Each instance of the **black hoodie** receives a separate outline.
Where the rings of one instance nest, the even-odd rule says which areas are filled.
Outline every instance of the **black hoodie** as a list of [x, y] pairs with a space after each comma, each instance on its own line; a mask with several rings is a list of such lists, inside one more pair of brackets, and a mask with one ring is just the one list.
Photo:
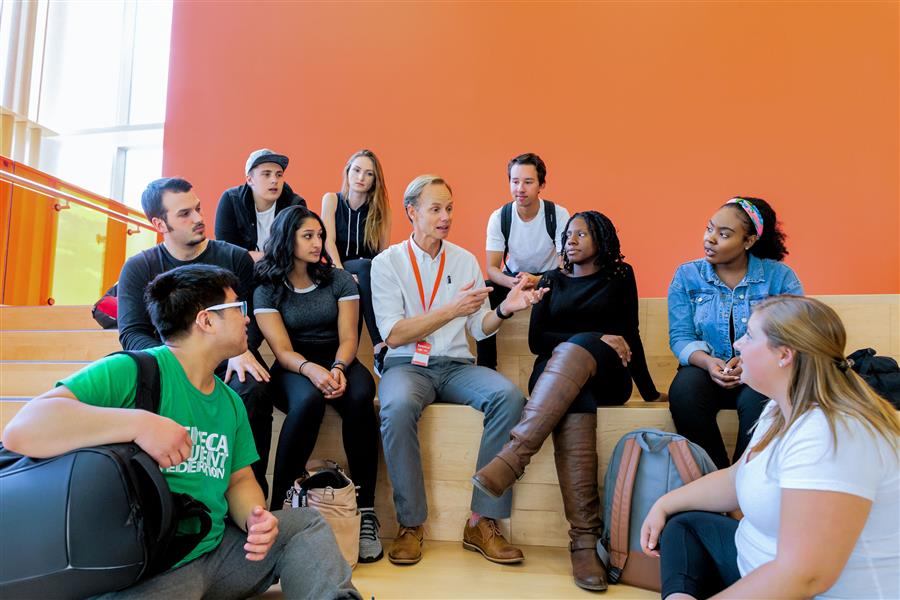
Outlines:
[[[250, 251], [257, 250], [257, 234], [255, 206], [251, 189], [247, 183], [228, 189], [223, 193], [218, 203], [215, 222], [215, 234], [217, 239], [228, 242]], [[275, 205], [275, 211], [276, 215], [285, 208], [296, 205], [307, 206], [304, 199], [293, 192], [289, 185], [285, 182], [282, 192]]]

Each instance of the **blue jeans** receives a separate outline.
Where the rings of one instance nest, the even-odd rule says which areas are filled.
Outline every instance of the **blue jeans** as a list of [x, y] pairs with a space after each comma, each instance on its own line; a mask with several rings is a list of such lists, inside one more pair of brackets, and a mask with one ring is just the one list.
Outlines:
[[[493, 370], [473, 365], [469, 360], [432, 356], [427, 367], [414, 366], [406, 356], [387, 359], [379, 388], [381, 429], [386, 465], [393, 487], [393, 496], [398, 520], [401, 525], [412, 527], [423, 524], [427, 518], [427, 506], [417, 425], [423, 410], [434, 401], [468, 405], [484, 413], [484, 428], [475, 469], [480, 469], [492, 459], [509, 439], [509, 432], [519, 420], [525, 401], [521, 392], [512, 382]], [[500, 499], [495, 499], [474, 489], [470, 510], [495, 519], [510, 517], [512, 500], [511, 491], [507, 491]]]

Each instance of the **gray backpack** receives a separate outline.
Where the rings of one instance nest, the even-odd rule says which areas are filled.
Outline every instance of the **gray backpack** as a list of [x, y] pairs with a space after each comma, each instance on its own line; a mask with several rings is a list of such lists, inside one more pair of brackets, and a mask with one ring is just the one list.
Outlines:
[[604, 533], [598, 545], [598, 553], [610, 563], [608, 577], [610, 583], [621, 583], [659, 592], [661, 588], [660, 581], [659, 560], [644, 554], [640, 546], [640, 529], [647, 514], [655, 501], [669, 491], [687, 484], [716, 469], [713, 462], [702, 448], [679, 435], [654, 429], [639, 429], [627, 434], [620, 439], [614, 450], [606, 472], [604, 492]]

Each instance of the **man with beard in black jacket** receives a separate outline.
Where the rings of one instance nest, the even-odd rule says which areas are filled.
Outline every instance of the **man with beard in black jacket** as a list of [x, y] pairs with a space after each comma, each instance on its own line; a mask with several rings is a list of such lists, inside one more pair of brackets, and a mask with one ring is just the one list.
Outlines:
[[285, 208], [296, 205], [306, 206], [306, 201], [294, 192], [284, 181], [284, 174], [289, 162], [288, 157], [267, 149], [260, 149], [250, 153], [245, 166], [246, 182], [242, 185], [227, 189], [222, 195], [218, 204], [215, 222], [215, 238], [245, 248], [255, 262], [263, 257], [264, 244], [268, 240], [270, 227], [276, 215]]

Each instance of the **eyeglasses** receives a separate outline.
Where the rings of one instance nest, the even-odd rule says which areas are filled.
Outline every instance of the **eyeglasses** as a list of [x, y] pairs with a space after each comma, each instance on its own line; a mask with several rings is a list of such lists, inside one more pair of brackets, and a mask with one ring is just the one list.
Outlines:
[[222, 310], [230, 308], [240, 308], [242, 316], [247, 316], [248, 308], [247, 301], [239, 301], [235, 302], [220, 304], [208, 307], [203, 310], [210, 311], [215, 311]]
[[577, 237], [580, 239], [584, 239], [590, 236], [590, 232], [584, 231], [572, 232], [566, 231], [564, 235], [565, 239], [569, 239], [573, 237]]

